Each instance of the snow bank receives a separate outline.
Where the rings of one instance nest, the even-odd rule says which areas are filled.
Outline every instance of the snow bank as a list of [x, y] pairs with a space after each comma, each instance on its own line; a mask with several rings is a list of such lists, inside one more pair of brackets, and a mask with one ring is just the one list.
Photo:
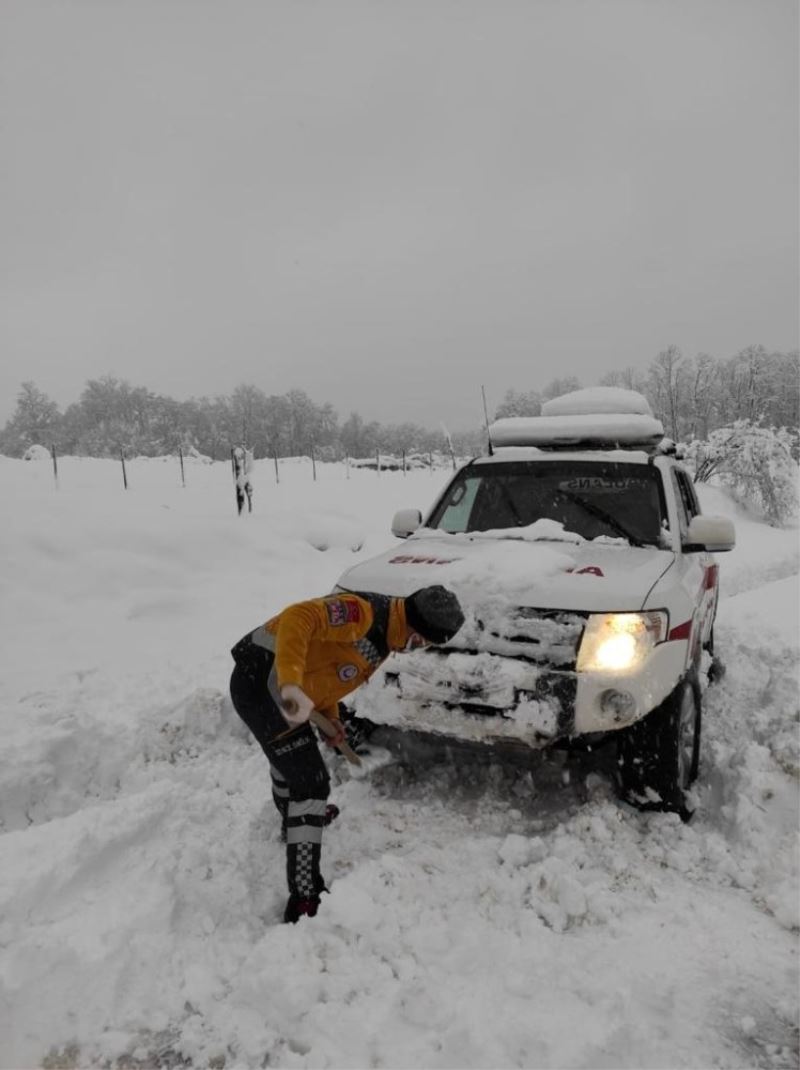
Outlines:
[[51, 460], [51, 453], [45, 446], [34, 444], [27, 448], [24, 453], [22, 459], [26, 461], [33, 461]]

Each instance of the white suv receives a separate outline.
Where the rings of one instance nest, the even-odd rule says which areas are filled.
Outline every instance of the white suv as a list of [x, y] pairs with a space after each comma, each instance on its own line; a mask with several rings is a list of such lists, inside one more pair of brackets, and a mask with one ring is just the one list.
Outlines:
[[491, 424], [489, 455], [471, 461], [455, 474], [424, 520], [415, 509], [397, 513], [391, 530], [408, 542], [345, 571], [337, 588], [403, 596], [422, 586], [440, 582], [458, 594], [468, 620], [449, 644], [392, 658], [357, 696], [357, 713], [375, 722], [500, 747], [539, 747], [586, 737], [592, 744], [615, 734], [621, 795], [638, 806], [690, 813], [686, 792], [698, 771], [701, 718], [700, 671], [711, 659], [718, 592], [718, 569], [711, 552], [733, 549], [734, 528], [727, 518], [702, 516], [691, 478], [642, 395], [629, 391], [595, 387], [548, 402], [541, 417], [503, 419]]

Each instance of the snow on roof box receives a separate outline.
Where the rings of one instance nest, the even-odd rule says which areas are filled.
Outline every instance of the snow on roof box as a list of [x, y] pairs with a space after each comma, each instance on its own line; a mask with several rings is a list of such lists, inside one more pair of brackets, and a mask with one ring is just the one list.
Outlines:
[[534, 417], [509, 417], [495, 421], [488, 430], [493, 447], [536, 446], [543, 448], [564, 448], [578, 446], [586, 446], [595, 448], [624, 447], [654, 448], [664, 436], [663, 425], [651, 415], [624, 413], [601, 413]]
[[593, 448], [624, 447], [654, 448], [664, 437], [663, 425], [654, 417], [647, 399], [635, 391], [609, 387], [593, 387], [568, 393], [544, 403], [541, 417], [511, 417], [495, 421], [489, 429], [492, 446], [535, 446], [552, 449], [582, 446]]
[[653, 413], [649, 403], [643, 395], [635, 391], [621, 388], [597, 386], [571, 392], [546, 402], [542, 406], [542, 416], [547, 417], [593, 414], [632, 414], [652, 417]]

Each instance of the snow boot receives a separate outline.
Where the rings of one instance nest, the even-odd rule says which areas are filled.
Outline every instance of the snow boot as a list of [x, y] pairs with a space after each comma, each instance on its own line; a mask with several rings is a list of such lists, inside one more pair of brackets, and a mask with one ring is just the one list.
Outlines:
[[291, 895], [288, 900], [286, 906], [283, 919], [285, 923], [297, 924], [301, 916], [315, 917], [321, 900], [318, 895], [307, 897], [300, 897]]
[[308, 896], [304, 896], [294, 893], [290, 893], [284, 912], [284, 923], [296, 924], [302, 916], [314, 917], [317, 913], [322, 893], [327, 893], [328, 889], [321, 874], [316, 877], [314, 882], [315, 894]]

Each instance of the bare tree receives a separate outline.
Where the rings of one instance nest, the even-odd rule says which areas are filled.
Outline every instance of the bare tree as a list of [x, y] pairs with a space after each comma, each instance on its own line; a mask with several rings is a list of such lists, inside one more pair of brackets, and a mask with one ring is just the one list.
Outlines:
[[542, 400], [545, 401], [555, 398], [567, 393], [581, 389], [581, 383], [576, 377], [572, 376], [553, 378], [542, 390], [541, 395]]
[[671, 344], [667, 349], [660, 352], [650, 366], [648, 377], [648, 385], [655, 412], [664, 422], [668, 435], [677, 441], [681, 438], [682, 425], [681, 414], [686, 411], [686, 378], [684, 366], [685, 359], [678, 347]]

